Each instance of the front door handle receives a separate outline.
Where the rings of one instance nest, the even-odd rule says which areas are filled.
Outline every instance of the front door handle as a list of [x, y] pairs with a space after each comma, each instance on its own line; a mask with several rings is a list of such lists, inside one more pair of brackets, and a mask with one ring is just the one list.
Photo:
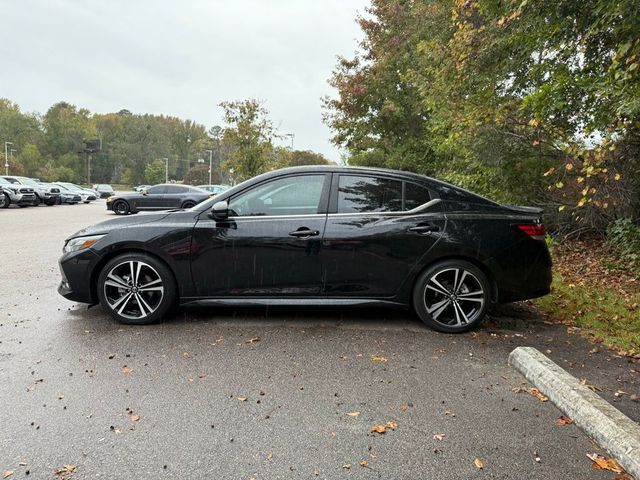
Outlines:
[[418, 233], [423, 234], [439, 231], [440, 227], [436, 225], [424, 224], [420, 225], [419, 225], [412, 227], [409, 228], [409, 231]]
[[300, 227], [300, 228], [296, 230], [289, 233], [290, 236], [292, 236], [300, 238], [307, 238], [313, 236], [318, 236], [320, 231], [316, 230], [312, 230], [306, 227]]

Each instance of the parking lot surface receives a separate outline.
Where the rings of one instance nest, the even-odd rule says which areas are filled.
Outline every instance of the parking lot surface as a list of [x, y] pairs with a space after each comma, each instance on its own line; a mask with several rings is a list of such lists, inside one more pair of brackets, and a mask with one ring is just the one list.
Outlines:
[[[508, 353], [518, 345], [535, 346], [636, 421], [640, 419], [640, 405], [637, 401], [640, 366], [566, 332], [566, 327], [543, 322], [529, 305], [500, 306], [480, 330], [464, 335], [444, 335], [429, 330], [407, 312], [379, 309], [282, 308], [274, 309], [182, 309], [162, 324], [140, 327], [117, 325], [101, 308], [69, 303], [55, 292], [59, 279], [57, 262], [65, 238], [84, 226], [114, 217], [100, 201], [86, 205], [0, 210], [1, 265], [0, 288], [0, 473], [11, 470], [16, 478], [102, 478], [203, 478], [236, 479], [343, 478], [436, 479], [510, 478], [545, 479], [611, 479], [611, 472], [593, 469], [586, 453], [603, 452], [574, 425], [555, 424], [562, 413], [550, 403], [511, 389], [530, 386], [507, 362]], [[374, 425], [385, 425], [385, 433], [372, 432]]]

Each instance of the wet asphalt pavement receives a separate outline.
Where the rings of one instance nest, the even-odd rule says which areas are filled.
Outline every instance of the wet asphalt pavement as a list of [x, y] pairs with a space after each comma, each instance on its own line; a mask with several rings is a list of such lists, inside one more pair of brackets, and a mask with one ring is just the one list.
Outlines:
[[[640, 395], [640, 366], [567, 333], [565, 327], [543, 323], [529, 306], [523, 304], [498, 308], [484, 327], [474, 333], [451, 336], [430, 331], [408, 313], [384, 309], [294, 308], [262, 309], [182, 309], [162, 324], [140, 327], [117, 325], [101, 309], [70, 303], [55, 293], [59, 278], [57, 263], [65, 237], [85, 226], [111, 217], [101, 200], [95, 204], [0, 210], [0, 432], [0, 472], [15, 471], [9, 478], [88, 478], [161, 479], [165, 478], [260, 479], [335, 478], [432, 479], [612, 479], [614, 474], [592, 468], [586, 453], [603, 452], [574, 425], [560, 426], [553, 422], [562, 414], [549, 402], [543, 402], [526, 393], [513, 393], [513, 386], [530, 386], [507, 362], [508, 353], [519, 344], [537, 347], [569, 372], [602, 390], [600, 394], [636, 421], [640, 420], [640, 405], [630, 395]], [[372, 425], [392, 422], [385, 434], [371, 432]], [[53, 473], [65, 465], [71, 473]]]

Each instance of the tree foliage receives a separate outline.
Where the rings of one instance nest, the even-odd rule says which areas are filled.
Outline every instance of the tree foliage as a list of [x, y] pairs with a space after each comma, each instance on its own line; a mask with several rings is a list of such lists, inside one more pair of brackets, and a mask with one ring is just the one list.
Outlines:
[[508, 202], [529, 202], [543, 205], [559, 214], [558, 223], [601, 227], [618, 216], [639, 214], [640, 103], [640, 3], [634, 0], [594, 0], [588, 7], [580, 0], [506, 2], [495, 0], [374, 0], [367, 15], [358, 19], [365, 36], [354, 59], [341, 58], [330, 81], [339, 97], [325, 99], [326, 121], [335, 130], [334, 142], [348, 150], [350, 163], [401, 168], [438, 176]]

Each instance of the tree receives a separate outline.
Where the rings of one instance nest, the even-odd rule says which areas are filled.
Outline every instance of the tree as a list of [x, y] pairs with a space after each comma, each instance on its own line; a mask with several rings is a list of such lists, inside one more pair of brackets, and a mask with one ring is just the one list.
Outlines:
[[278, 164], [272, 141], [276, 137], [275, 130], [266, 110], [258, 100], [250, 99], [244, 101], [224, 102], [219, 105], [224, 109], [224, 119], [228, 126], [224, 129], [222, 142], [232, 148], [228, 159], [225, 163], [226, 169], [233, 169], [235, 179], [243, 180], [276, 168]]
[[152, 184], [152, 185], [157, 184], [164, 183], [165, 179], [165, 162], [161, 159], [156, 159], [145, 167], [144, 174], [147, 183]]
[[[208, 164], [204, 165], [197, 165], [193, 167], [189, 170], [184, 178], [184, 183], [191, 185], [200, 185], [209, 184], [209, 165]], [[219, 171], [220, 170], [212, 169], [212, 173], [211, 180], [213, 184], [217, 184], [221, 183], [221, 175]]]
[[287, 157], [286, 162], [288, 166], [318, 165], [327, 165], [331, 163], [330, 161], [325, 158], [322, 154], [318, 153], [308, 150], [289, 150]]

